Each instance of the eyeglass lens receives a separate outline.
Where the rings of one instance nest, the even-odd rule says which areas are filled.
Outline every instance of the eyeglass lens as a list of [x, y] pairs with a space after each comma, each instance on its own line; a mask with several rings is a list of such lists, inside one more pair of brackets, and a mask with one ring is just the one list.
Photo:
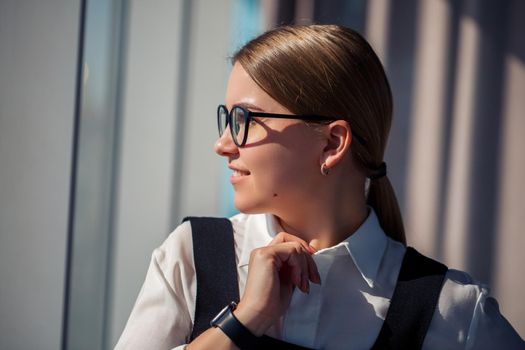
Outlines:
[[222, 136], [227, 127], [228, 121], [227, 122], [228, 117], [228, 113], [225, 107], [223, 106], [219, 106], [217, 111], [218, 115], [218, 122], [219, 136]]
[[230, 113], [230, 116], [228, 116], [228, 111], [224, 106], [220, 106], [218, 110], [218, 119], [219, 135], [222, 136], [228, 126], [228, 122], [231, 122], [230, 129], [231, 133], [234, 140], [237, 145], [241, 145], [244, 137], [245, 129], [245, 112], [242, 108], [238, 107], [234, 107]]
[[231, 114], [231, 119], [232, 125], [231, 125], [233, 132], [233, 137], [237, 140], [237, 144], [241, 144], [243, 140], [245, 131], [245, 113], [243, 109], [236, 107], [235, 106], [232, 110]]

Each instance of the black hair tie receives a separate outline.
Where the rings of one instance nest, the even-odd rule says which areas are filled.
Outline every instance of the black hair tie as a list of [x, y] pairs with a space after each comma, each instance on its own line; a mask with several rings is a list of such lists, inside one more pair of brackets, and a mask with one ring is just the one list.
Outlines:
[[381, 178], [387, 175], [387, 170], [386, 163], [384, 162], [382, 162], [380, 166], [374, 170], [373, 174], [369, 176], [369, 179], [373, 180]]

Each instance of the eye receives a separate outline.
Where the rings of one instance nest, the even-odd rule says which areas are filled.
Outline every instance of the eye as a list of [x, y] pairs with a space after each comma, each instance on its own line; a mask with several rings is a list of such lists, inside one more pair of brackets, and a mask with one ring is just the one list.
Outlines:
[[258, 124], [259, 125], [263, 125], [267, 122], [267, 118], [261, 117], [252, 117], [250, 121], [250, 126]]

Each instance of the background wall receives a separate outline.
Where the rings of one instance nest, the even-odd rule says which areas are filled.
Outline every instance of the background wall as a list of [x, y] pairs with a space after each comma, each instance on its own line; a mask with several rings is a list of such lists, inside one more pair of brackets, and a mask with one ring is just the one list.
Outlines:
[[[116, 344], [144, 278], [151, 253], [181, 221], [184, 216], [194, 213], [201, 215], [217, 215], [219, 211], [219, 198], [220, 160], [213, 155], [212, 147], [216, 132], [212, 117], [217, 101], [221, 101], [227, 78], [226, 60], [230, 31], [227, 25], [232, 5], [228, 2], [180, 1], [129, 1], [129, 31], [126, 50], [125, 79], [122, 98], [122, 134], [115, 216], [113, 268], [111, 282], [111, 299], [108, 344]], [[209, 41], [211, 32], [214, 39]]]
[[64, 288], [72, 164], [77, 68], [77, 54], [79, 42], [80, 1], [59, 0], [31, 1], [3, 0], [0, 4], [0, 313], [0, 349], [60, 349], [63, 320]]
[[520, 16], [525, 10], [522, 0], [403, 0], [161, 0], [5, 1], [0, 2], [0, 249], [0, 315], [0, 348], [14, 349], [39, 348], [110, 349], [119, 337], [143, 280], [152, 250], [161, 243], [185, 215], [232, 215], [231, 190], [224, 162], [212, 153], [215, 137], [215, 106], [222, 101], [230, 68], [227, 57], [242, 43], [266, 29], [282, 23], [338, 23], [357, 29], [371, 42], [385, 66], [394, 92], [395, 116], [385, 159], [404, 214], [409, 243], [422, 251], [491, 285], [503, 312], [522, 336], [525, 332], [525, 305], [520, 301], [525, 284], [522, 228], [525, 224], [524, 156], [525, 108], [525, 28]]

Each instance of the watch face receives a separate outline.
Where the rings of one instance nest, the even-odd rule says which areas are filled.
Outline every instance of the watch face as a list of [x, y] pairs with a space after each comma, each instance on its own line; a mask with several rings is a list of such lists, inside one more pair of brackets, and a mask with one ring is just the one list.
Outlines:
[[231, 304], [226, 306], [211, 320], [210, 324], [211, 326], [216, 327], [217, 325], [222, 319], [229, 311], [231, 308]]
[[218, 315], [210, 322], [211, 326], [218, 328], [227, 336], [228, 336], [237, 347], [241, 349], [254, 349], [259, 348], [259, 339], [254, 335], [233, 315], [233, 311], [236, 309], [237, 305], [235, 302], [231, 302], [230, 304], [220, 311]]

